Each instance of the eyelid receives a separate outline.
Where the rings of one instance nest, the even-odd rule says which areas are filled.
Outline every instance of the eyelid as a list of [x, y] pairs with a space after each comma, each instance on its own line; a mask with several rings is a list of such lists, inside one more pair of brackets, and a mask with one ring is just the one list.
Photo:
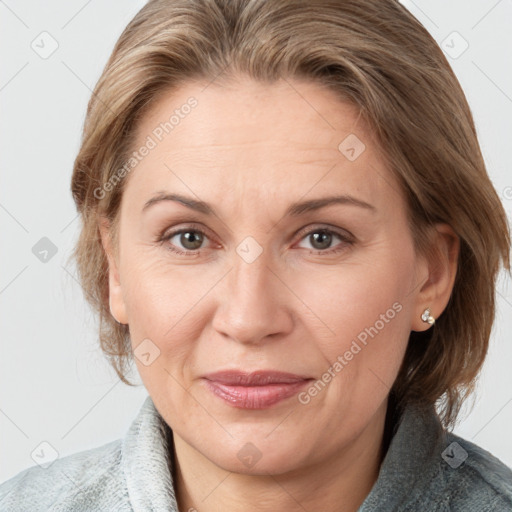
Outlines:
[[327, 231], [332, 232], [336, 234], [342, 238], [349, 240], [355, 240], [355, 237], [348, 231], [342, 228], [328, 224], [319, 223], [317, 224], [309, 225], [305, 227], [300, 229], [294, 236], [294, 238], [298, 236], [302, 239], [304, 235], [307, 235], [315, 231]]
[[210, 235], [211, 231], [207, 228], [201, 224], [193, 221], [189, 222], [183, 222], [183, 227], [177, 227], [182, 223], [179, 223], [170, 228], [164, 230], [161, 235], [163, 237], [171, 236], [184, 231], [197, 231], [202, 233], [206, 235], [210, 238], [213, 238]]

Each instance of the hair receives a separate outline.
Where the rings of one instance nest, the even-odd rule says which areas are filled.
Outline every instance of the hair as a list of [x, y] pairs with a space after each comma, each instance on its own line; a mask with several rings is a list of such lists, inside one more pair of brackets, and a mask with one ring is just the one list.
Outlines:
[[444, 427], [454, 426], [463, 401], [475, 390], [476, 381], [486, 355], [495, 315], [495, 285], [501, 263], [509, 271], [510, 234], [504, 209], [486, 171], [471, 112], [462, 89], [445, 56], [431, 35], [403, 5], [392, 0], [150, 0], [135, 16], [121, 34], [88, 103], [81, 144], [74, 164], [71, 191], [83, 224], [73, 254], [85, 296], [99, 316], [100, 347], [122, 381], [131, 386], [125, 372], [133, 362], [128, 326], [114, 321], [109, 306], [108, 261], [100, 238], [99, 219], [109, 219], [114, 249], [117, 245], [119, 208], [127, 177], [119, 171], [131, 157], [139, 120], [160, 95], [196, 79], [214, 81], [221, 75], [227, 77], [242, 76], [270, 84], [282, 78], [312, 81], [333, 91], [341, 100], [353, 104], [375, 137], [390, 170], [395, 174], [406, 198], [412, 235], [417, 251], [428, 252], [429, 228], [439, 222], [449, 224], [459, 238], [460, 248], [457, 273], [449, 302], [433, 328], [423, 332], [411, 332], [405, 356], [391, 392], [400, 404], [438, 405]]

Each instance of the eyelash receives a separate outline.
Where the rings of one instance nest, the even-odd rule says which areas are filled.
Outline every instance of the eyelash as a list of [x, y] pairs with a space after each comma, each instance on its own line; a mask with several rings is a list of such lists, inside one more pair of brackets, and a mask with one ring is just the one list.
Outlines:
[[[337, 231], [323, 227], [323, 228], [316, 227], [307, 231], [300, 232], [301, 240], [314, 233], [325, 233], [335, 235], [341, 239], [343, 247], [323, 250], [310, 250], [310, 254], [321, 255], [331, 255], [342, 251], [346, 249], [345, 245], [353, 245], [354, 242], [350, 235], [341, 233]], [[199, 233], [208, 239], [207, 233], [202, 228], [189, 226], [166, 234], [164, 233], [159, 237], [158, 241], [161, 243], [168, 241], [178, 234], [190, 232]], [[168, 249], [174, 253], [185, 256], [190, 255], [199, 255], [202, 249], [185, 251], [178, 249], [169, 244]]]

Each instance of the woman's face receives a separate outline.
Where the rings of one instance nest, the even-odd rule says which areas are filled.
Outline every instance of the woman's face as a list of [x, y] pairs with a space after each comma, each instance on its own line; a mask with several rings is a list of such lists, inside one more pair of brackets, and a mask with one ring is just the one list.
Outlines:
[[[307, 466], [349, 449], [355, 439], [382, 423], [388, 394], [398, 372], [411, 330], [426, 329], [419, 318], [426, 305], [420, 302], [420, 289], [428, 274], [426, 263], [416, 255], [408, 225], [405, 200], [396, 181], [379, 156], [377, 146], [353, 108], [316, 83], [284, 80], [270, 86], [243, 79], [230, 85], [191, 83], [160, 98], [138, 125], [138, 163], [129, 175], [120, 210], [119, 260], [110, 260], [110, 307], [117, 320], [129, 326], [138, 371], [156, 407], [180, 440], [225, 470], [250, 473], [280, 473]], [[295, 380], [274, 374], [274, 380], [237, 381], [235, 375], [211, 376], [223, 371], [256, 372], [284, 372], [298, 376]], [[169, 198], [170, 194], [182, 196], [190, 206]]]

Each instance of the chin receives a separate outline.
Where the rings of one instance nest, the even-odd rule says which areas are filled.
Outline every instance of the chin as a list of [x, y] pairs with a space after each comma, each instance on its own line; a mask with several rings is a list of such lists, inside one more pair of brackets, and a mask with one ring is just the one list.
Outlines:
[[212, 453], [207, 453], [203, 452], [215, 465], [227, 471], [254, 476], [263, 476], [283, 474], [298, 469], [301, 465], [301, 461], [304, 457], [298, 453], [298, 447], [294, 446], [283, 446], [281, 442], [278, 447], [274, 443], [267, 441], [258, 442], [256, 438], [254, 442], [235, 442], [231, 445], [223, 450]]
[[279, 455], [276, 457], [265, 457], [265, 461], [263, 457], [252, 466], [249, 466], [241, 462], [235, 456], [236, 462], [232, 457], [228, 459], [218, 461], [218, 466], [228, 471], [253, 476], [263, 476], [284, 474], [299, 469], [298, 461], [286, 455]]

